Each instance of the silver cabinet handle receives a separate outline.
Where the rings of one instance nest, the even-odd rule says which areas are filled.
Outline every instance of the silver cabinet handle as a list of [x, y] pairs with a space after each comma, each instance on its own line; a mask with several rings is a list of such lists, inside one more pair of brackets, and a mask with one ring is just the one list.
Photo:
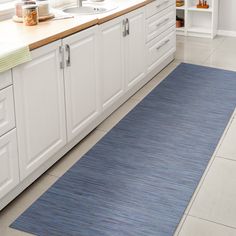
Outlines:
[[158, 8], [165, 4], [169, 2], [169, 0], [164, 1], [163, 3], [156, 5], [156, 8]]
[[65, 50], [66, 50], [68, 57], [67, 55], [66, 65], [67, 67], [71, 66], [71, 58], [70, 47], [67, 43], [65, 46]]
[[170, 41], [170, 39], [168, 39], [164, 41], [161, 45], [156, 48], [156, 50], [159, 50], [160, 49]]
[[126, 20], [125, 18], [122, 22], [123, 28], [123, 37], [126, 37], [127, 33], [126, 28]]
[[129, 35], [130, 33], [129, 23], [129, 19], [127, 17], [126, 20], [126, 35]]
[[61, 46], [59, 48], [60, 58], [61, 56], [60, 61], [60, 68], [63, 69], [64, 69], [64, 48], [65, 47]]
[[156, 27], [158, 27], [162, 25], [168, 21], [169, 21], [170, 18], [166, 18], [166, 19], [156, 25]]

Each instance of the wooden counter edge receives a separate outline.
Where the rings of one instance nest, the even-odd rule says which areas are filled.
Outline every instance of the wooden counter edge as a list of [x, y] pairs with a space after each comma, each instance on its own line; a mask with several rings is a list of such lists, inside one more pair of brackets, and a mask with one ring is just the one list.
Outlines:
[[93, 19], [95, 20], [90, 21], [66, 30], [57, 34], [51, 36], [35, 42], [29, 44], [29, 49], [32, 50], [36, 49], [50, 43], [54, 42], [54, 41], [62, 39], [73, 34], [81, 31], [98, 24], [98, 19]]

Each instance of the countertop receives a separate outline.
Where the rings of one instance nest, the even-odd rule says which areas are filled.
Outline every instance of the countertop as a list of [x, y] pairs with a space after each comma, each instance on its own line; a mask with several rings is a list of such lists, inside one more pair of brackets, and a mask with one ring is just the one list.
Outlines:
[[80, 31], [90, 27], [97, 24], [101, 24], [114, 18], [118, 17], [143, 6], [153, 1], [154, 0], [111, 0], [118, 4], [118, 8], [103, 14], [90, 15], [76, 16], [72, 18], [60, 20], [52, 20], [41, 22], [35, 26], [25, 26], [21, 23], [16, 23], [11, 20], [8, 20], [0, 22], [0, 44], [12, 43], [22, 45], [28, 45], [31, 51], [32, 50], [42, 46]]

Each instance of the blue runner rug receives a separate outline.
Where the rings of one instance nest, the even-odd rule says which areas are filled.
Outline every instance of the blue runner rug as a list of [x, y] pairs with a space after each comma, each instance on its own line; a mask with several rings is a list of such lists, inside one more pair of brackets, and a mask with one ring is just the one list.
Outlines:
[[212, 155], [236, 105], [236, 73], [228, 71], [187, 64], [181, 64], [157, 87], [123, 119], [80, 160], [13, 223], [11, 227], [41, 236], [169, 236], [173, 234]]

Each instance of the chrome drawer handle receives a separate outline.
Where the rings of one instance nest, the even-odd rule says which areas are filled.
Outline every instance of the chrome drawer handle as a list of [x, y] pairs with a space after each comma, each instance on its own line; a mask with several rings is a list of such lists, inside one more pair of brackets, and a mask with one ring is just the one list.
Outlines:
[[158, 27], [167, 22], [167, 20], [168, 22], [170, 18], [166, 18], [166, 19], [156, 25], [156, 27]]
[[165, 43], [163, 43], [159, 46], [155, 49], [158, 50], [160, 49], [170, 41], [170, 39], [167, 40], [163, 42]]
[[156, 5], [156, 8], [159, 8], [163, 5], [169, 2], [169, 0], [164, 1], [163, 3]]

